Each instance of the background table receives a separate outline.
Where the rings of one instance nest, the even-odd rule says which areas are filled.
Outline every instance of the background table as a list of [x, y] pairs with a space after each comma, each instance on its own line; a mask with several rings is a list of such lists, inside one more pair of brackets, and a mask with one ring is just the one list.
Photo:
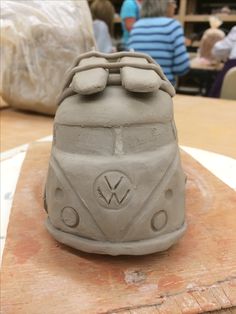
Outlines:
[[189, 71], [185, 76], [181, 77], [178, 78], [178, 86], [177, 90], [180, 92], [184, 90], [186, 91], [198, 93], [198, 95], [205, 96], [207, 96], [216, 78], [218, 73], [223, 69], [223, 65], [222, 63], [214, 65], [209, 65], [201, 63], [199, 63], [199, 59], [193, 58], [190, 62], [190, 67]]

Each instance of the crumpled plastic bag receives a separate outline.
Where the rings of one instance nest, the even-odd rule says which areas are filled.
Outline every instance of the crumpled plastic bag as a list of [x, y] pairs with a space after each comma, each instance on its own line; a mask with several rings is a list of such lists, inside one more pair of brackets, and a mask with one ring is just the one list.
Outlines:
[[210, 28], [205, 31], [201, 40], [199, 50], [199, 57], [203, 59], [203, 63], [205, 60], [205, 63], [210, 64], [208, 65], [217, 63], [217, 61], [213, 55], [212, 54], [212, 49], [215, 43], [221, 40], [225, 37], [225, 33], [221, 30], [217, 28], [222, 24], [221, 20], [218, 17], [212, 16], [209, 19], [210, 24]]
[[10, 105], [16, 108], [29, 110], [49, 114], [54, 114], [56, 110], [56, 103], [62, 87], [66, 70], [73, 64], [73, 60], [79, 55], [92, 49], [95, 45], [91, 16], [87, 1], [85, 0], [50, 1], [46, 0], [16, 1], [13, 0], [1, 2], [1, 44], [0, 48], [1, 56], [0, 87], [0, 93], [5, 101]]

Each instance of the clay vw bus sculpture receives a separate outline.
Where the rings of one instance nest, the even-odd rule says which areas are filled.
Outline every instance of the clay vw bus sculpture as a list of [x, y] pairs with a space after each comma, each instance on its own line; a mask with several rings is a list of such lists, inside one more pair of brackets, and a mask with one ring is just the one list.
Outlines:
[[184, 208], [185, 200], [185, 176], [181, 166], [175, 126], [173, 118], [172, 97], [175, 93], [173, 87], [164, 75], [161, 69], [150, 57], [140, 53], [123, 52], [108, 55], [92, 52], [80, 56], [67, 77], [64, 90], [61, 96], [55, 118], [53, 143], [45, 192], [45, 205], [48, 215], [46, 224], [49, 231], [58, 241], [80, 250], [88, 252], [115, 255], [123, 254], [134, 255], [147, 254], [167, 249], [181, 237], [186, 229]]

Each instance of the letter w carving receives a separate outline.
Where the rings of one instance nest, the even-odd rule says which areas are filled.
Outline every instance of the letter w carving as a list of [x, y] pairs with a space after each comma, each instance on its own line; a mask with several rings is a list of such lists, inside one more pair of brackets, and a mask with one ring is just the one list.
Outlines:
[[103, 192], [102, 192], [100, 187], [97, 188], [97, 190], [100, 196], [103, 198], [107, 205], [110, 205], [113, 197], [120, 206], [127, 197], [130, 191], [130, 189], [126, 189], [128, 190], [119, 198], [119, 197], [117, 194], [117, 190], [123, 179], [123, 176], [121, 176], [117, 182], [112, 186], [107, 176], [104, 176], [104, 178], [110, 191], [110, 196], [106, 197]]

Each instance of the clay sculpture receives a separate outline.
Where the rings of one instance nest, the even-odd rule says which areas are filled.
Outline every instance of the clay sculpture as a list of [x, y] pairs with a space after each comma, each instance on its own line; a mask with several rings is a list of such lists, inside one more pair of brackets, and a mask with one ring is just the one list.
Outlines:
[[142, 53], [124, 52], [109, 54], [90, 52], [79, 57], [68, 74], [55, 117], [53, 141], [45, 192], [45, 208], [48, 214], [46, 225], [48, 230], [56, 240], [72, 247], [86, 252], [115, 255], [141, 255], [166, 250], [182, 236], [186, 228], [185, 217], [185, 177], [181, 165], [175, 125], [173, 115], [172, 97], [175, 93], [174, 89], [163, 73], [160, 67], [148, 56]]

